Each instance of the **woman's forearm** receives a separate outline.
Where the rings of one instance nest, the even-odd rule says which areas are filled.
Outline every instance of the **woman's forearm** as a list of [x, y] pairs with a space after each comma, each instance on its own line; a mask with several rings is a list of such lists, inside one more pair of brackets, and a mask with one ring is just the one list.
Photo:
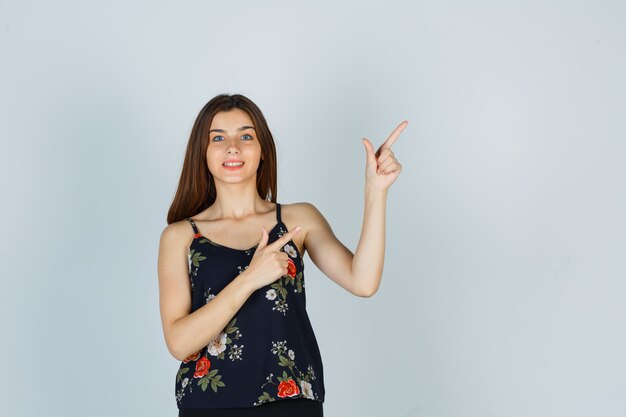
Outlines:
[[364, 214], [361, 234], [352, 263], [351, 274], [355, 293], [367, 296], [371, 296], [377, 291], [381, 281], [384, 263], [385, 241], [385, 224], [387, 196], [387, 191], [382, 191], [365, 187], [365, 193]]
[[177, 359], [182, 360], [204, 348], [220, 334], [254, 291], [251, 281], [246, 279], [246, 270], [240, 274], [207, 303], [192, 313], [177, 320], [172, 324], [172, 334], [173, 346], [172, 353]]

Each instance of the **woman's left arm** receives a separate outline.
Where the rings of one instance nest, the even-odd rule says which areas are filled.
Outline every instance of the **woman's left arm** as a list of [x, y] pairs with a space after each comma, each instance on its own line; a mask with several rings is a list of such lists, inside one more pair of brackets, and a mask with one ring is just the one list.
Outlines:
[[368, 298], [377, 292], [382, 277], [385, 246], [385, 225], [387, 194], [388, 189], [400, 174], [402, 167], [393, 154], [391, 147], [409, 122], [405, 121], [400, 123], [378, 150], [374, 151], [372, 144], [366, 138], [362, 139], [366, 149], [366, 173], [364, 214], [361, 235], [354, 254], [337, 239], [325, 218], [310, 203], [308, 217], [311, 221], [307, 228], [304, 244], [312, 260], [321, 271], [338, 284], [353, 294]]

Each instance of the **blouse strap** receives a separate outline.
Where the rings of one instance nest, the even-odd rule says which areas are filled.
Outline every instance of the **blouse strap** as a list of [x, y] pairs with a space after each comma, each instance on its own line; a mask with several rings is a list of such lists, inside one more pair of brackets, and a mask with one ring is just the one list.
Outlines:
[[281, 205], [278, 203], [276, 203], [276, 209], [277, 223], [280, 223], [281, 221]]
[[198, 234], [199, 232], [197, 227], [193, 219], [189, 218], [186, 218], [186, 219], [191, 225], [195, 233]]

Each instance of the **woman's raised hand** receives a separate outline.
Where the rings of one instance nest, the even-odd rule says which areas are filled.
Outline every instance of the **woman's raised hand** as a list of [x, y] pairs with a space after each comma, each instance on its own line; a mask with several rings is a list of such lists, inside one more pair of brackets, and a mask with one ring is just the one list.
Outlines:
[[362, 141], [365, 146], [367, 162], [366, 167], [366, 187], [380, 191], [386, 191], [399, 175], [402, 168], [401, 164], [397, 161], [390, 147], [396, 140], [407, 125], [409, 121], [404, 121], [398, 125], [379, 149], [375, 152], [373, 146], [369, 140], [364, 137]]
[[270, 284], [288, 273], [288, 254], [279, 250], [297, 234], [301, 231], [301, 227], [298, 226], [268, 245], [269, 236], [265, 228], [262, 227], [262, 236], [251, 261], [245, 272], [249, 275], [249, 279], [253, 282], [254, 289], [258, 289]]

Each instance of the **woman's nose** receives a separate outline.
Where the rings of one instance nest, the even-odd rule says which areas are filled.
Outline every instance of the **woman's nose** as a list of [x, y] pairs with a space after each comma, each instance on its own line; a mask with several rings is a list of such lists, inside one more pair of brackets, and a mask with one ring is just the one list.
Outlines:
[[238, 153], [239, 151], [238, 144], [236, 140], [230, 140], [227, 147], [227, 151], [230, 153], [236, 152]]

